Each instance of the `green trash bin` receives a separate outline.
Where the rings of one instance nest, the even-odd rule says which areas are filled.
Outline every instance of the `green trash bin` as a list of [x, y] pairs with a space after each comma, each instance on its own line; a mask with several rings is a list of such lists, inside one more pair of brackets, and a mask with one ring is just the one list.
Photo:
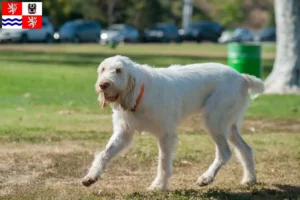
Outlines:
[[261, 46], [259, 45], [245, 44], [231, 43], [229, 44], [228, 45], [228, 65], [233, 68], [242, 73], [253, 75], [259, 78], [261, 78], [262, 74], [261, 63]]

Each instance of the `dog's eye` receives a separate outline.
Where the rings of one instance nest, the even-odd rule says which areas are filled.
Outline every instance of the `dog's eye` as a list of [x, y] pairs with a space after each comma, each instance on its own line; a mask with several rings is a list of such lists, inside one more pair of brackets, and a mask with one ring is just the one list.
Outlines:
[[119, 68], [118, 67], [115, 71], [117, 72], [115, 73], [121, 73], [121, 69]]
[[101, 71], [101, 73], [105, 71], [105, 68], [102, 68]]

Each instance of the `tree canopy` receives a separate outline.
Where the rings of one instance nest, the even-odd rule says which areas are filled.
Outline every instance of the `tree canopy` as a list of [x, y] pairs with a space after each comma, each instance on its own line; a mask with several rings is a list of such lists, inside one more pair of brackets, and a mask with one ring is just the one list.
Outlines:
[[[66, 21], [81, 18], [94, 20], [99, 22], [104, 26], [113, 23], [126, 23], [131, 24], [140, 29], [142, 29], [154, 23], [161, 22], [173, 22], [181, 26], [183, 0], [97, 0], [48, 0], [43, 2], [43, 16], [49, 16], [54, 24], [58, 26], [62, 25]], [[227, 27], [233, 27], [241, 25], [245, 25], [254, 28], [260, 28], [267, 25], [274, 25], [274, 17], [273, 0], [267, 0], [263, 1], [255, 0], [193, 0], [193, 13], [192, 17], [194, 21], [205, 20], [211, 20], [216, 21]], [[20, 1], [18, 0], [9, 0], [12, 1]], [[30, 0], [22, 0], [25, 1], [32, 1]]]

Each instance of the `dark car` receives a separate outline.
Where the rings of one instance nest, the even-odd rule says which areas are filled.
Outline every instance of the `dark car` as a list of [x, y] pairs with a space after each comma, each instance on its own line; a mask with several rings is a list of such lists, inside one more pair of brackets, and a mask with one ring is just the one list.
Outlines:
[[176, 42], [180, 42], [180, 36], [179, 38], [178, 28], [175, 24], [167, 23], [157, 23], [150, 27], [145, 29], [144, 32], [144, 36], [143, 38], [144, 42], [164, 42], [164, 43], [173, 41]]
[[272, 42], [276, 41], [276, 28], [267, 28], [260, 30], [255, 37], [255, 41], [268, 41]]
[[93, 21], [85, 20], [76, 20], [72, 21], [69, 21], [62, 25], [62, 26], [59, 31], [59, 36], [57, 34], [56, 37], [60, 37], [59, 38], [61, 42], [71, 42], [75, 43], [84, 42], [99, 42], [100, 38], [101, 29], [101, 25], [98, 23]]
[[106, 29], [102, 31], [101, 36], [101, 43], [106, 44], [104, 43], [108, 43], [110, 41], [121, 42], [121, 41], [125, 42], [129, 42], [134, 43], [138, 42], [139, 38], [139, 31], [134, 27], [130, 25], [126, 24], [113, 24]]
[[219, 23], [215, 22], [194, 22], [190, 24], [186, 30], [181, 29], [179, 32], [183, 40], [194, 41], [200, 42], [203, 41], [208, 41], [217, 42], [219, 37], [220, 37], [223, 29], [221, 25]]

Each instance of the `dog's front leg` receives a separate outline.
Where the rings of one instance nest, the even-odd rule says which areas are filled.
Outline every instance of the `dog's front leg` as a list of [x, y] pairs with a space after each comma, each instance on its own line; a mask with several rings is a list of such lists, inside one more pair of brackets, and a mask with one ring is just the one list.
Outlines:
[[175, 147], [177, 140], [177, 136], [175, 132], [170, 134], [165, 134], [158, 138], [159, 139], [158, 143], [159, 149], [159, 158], [157, 171], [157, 175], [155, 179], [152, 183], [148, 190], [166, 190], [168, 186], [168, 179], [171, 177], [172, 173], [172, 169], [173, 155]]
[[132, 132], [130, 132], [126, 130], [119, 130], [119, 131], [113, 134], [110, 139], [107, 145], [106, 146], [105, 150], [97, 154], [96, 155], [91, 167], [87, 175], [83, 178], [82, 183], [85, 186], [89, 186], [96, 182], [98, 178], [106, 167], [109, 162], [119, 153], [127, 147], [128, 147], [132, 140], [133, 136]]

